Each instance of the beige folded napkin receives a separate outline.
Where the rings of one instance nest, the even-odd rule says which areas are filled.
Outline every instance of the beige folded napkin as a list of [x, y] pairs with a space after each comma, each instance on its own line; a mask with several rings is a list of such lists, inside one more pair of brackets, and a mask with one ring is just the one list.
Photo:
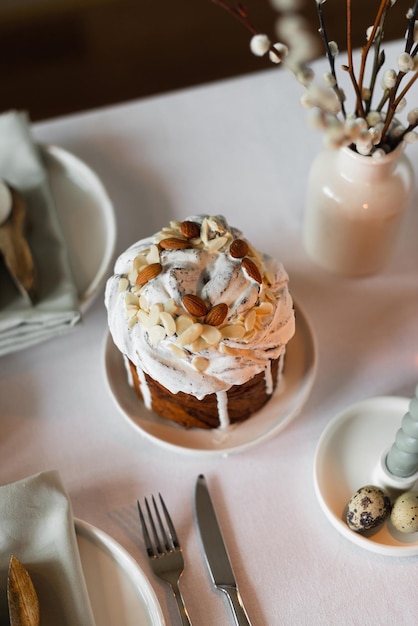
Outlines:
[[55, 470], [38, 474], [8, 485], [0, 486], [0, 623], [6, 623], [4, 619], [7, 609], [6, 593], [7, 571], [10, 557], [13, 553], [23, 564], [29, 572], [39, 599], [42, 626], [95, 626], [81, 565], [75, 533], [71, 504], [66, 494], [59, 475]]
[[77, 293], [71, 273], [65, 245], [49, 185], [48, 177], [38, 148], [31, 136], [29, 120], [24, 112], [11, 111], [0, 115], [0, 177], [16, 189], [23, 197], [26, 203], [28, 220], [30, 229], [28, 239], [37, 270], [39, 283], [39, 300], [34, 306], [27, 302], [17, 289], [0, 258], [0, 356], [35, 344], [66, 331], [74, 326], [81, 319]]

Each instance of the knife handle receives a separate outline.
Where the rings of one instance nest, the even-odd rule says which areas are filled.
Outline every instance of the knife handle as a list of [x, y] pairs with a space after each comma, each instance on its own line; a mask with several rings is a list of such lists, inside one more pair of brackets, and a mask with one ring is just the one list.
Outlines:
[[223, 586], [218, 586], [218, 588], [226, 594], [230, 604], [234, 618], [236, 626], [252, 626], [243, 604], [242, 599], [237, 588], [233, 587]]

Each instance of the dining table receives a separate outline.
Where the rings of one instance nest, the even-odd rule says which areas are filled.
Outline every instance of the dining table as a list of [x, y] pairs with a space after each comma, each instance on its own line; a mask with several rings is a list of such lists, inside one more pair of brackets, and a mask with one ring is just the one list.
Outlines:
[[[82, 320], [68, 332], [0, 358], [0, 484], [5, 485], [45, 471], [57, 470], [67, 491], [77, 524], [111, 540], [113, 559], [139, 568], [167, 625], [179, 624], [176, 605], [168, 585], [154, 576], [145, 550], [136, 503], [161, 492], [171, 516], [183, 550], [185, 565], [180, 584], [192, 625], [223, 626], [234, 623], [225, 596], [212, 585], [196, 520], [194, 494], [198, 475], [205, 475], [243, 601], [253, 626], [417, 623], [418, 553], [415, 534], [393, 550], [351, 538], [326, 511], [328, 496], [318, 484], [317, 466], [322, 463], [322, 479], [334, 482], [331, 492], [347, 489], [337, 463], [350, 463], [350, 439], [334, 441], [331, 434], [318, 453], [318, 446], [328, 426], [353, 407], [400, 399], [402, 409], [393, 425], [393, 439], [401, 416], [418, 383], [418, 194], [416, 189], [403, 222], [393, 255], [383, 269], [366, 277], [345, 277], [320, 268], [306, 253], [301, 237], [308, 175], [312, 161], [322, 148], [322, 132], [309, 126], [307, 112], [299, 103], [304, 88], [284, 66], [258, 72], [32, 123], [33, 137], [47, 152], [56, 149], [90, 167], [101, 182], [113, 206], [113, 218], [96, 225], [84, 211], [82, 188], [68, 226], [75, 251], [74, 267], [89, 273], [97, 242], [108, 228], [111, 252], [92, 293], [82, 294]], [[266, 430], [258, 429], [256, 414], [248, 437], [228, 444], [169, 425], [153, 430], [146, 415], [142, 423], [132, 413], [132, 392], [121, 374], [121, 366], [109, 335], [103, 289], [118, 255], [136, 241], [157, 232], [171, 221], [202, 214], [222, 215], [259, 249], [281, 260], [289, 274], [289, 288], [295, 304], [298, 340], [293, 386], [283, 409], [279, 395], [271, 399]], [[136, 593], [134, 579], [130, 590], [122, 589], [122, 578], [95, 600], [96, 623], [119, 626], [155, 623], [138, 620], [134, 605], [128, 610], [123, 596]], [[102, 589], [102, 570], [87, 573], [91, 596]], [[418, 142], [406, 146], [406, 152], [418, 177]], [[387, 59], [395, 58], [401, 42], [385, 42]], [[313, 64], [318, 77], [327, 67], [322, 58]], [[378, 420], [369, 438], [379, 437]], [[138, 414], [146, 411], [137, 398]], [[334, 443], [342, 452], [333, 456]]]

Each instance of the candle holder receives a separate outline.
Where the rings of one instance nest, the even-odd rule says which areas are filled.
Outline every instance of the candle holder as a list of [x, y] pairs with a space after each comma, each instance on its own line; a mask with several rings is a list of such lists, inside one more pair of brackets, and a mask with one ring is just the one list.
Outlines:
[[[361, 487], [372, 484], [384, 488], [392, 499], [402, 492], [414, 489], [418, 480], [418, 471], [408, 476], [397, 476], [390, 471], [387, 464], [388, 455], [396, 443], [395, 437], [403, 427], [403, 421], [410, 408], [410, 399], [392, 396], [383, 396], [368, 399], [350, 406], [334, 418], [324, 431], [317, 445], [314, 463], [314, 488], [320, 505], [326, 517], [339, 532], [353, 543], [370, 551], [392, 556], [409, 556], [418, 554], [418, 533], [404, 534], [396, 530], [389, 521], [374, 529], [363, 533], [355, 533], [347, 526], [346, 519], [347, 504], [353, 494]], [[418, 448], [418, 439], [415, 444]]]

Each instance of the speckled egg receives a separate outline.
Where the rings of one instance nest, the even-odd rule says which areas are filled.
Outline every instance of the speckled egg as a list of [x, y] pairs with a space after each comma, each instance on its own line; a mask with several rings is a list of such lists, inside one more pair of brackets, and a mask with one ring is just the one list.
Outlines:
[[418, 491], [410, 491], [398, 496], [393, 505], [391, 515], [391, 521], [394, 527], [399, 531], [403, 533], [412, 533], [418, 531]]
[[388, 517], [391, 507], [389, 498], [381, 488], [372, 485], [368, 485], [359, 489], [351, 498], [348, 504], [347, 509], [346, 522], [351, 530], [358, 532], [369, 530], [378, 526]]

